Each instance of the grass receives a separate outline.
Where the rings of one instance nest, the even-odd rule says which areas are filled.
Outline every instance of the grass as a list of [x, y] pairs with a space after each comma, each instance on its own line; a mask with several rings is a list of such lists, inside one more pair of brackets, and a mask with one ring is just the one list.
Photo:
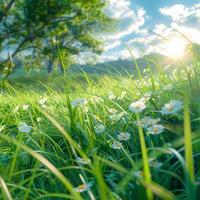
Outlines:
[[[198, 194], [200, 175], [200, 131], [199, 121], [200, 117], [200, 69], [197, 63], [192, 66], [153, 75], [149, 69], [144, 73], [140, 72], [140, 80], [135, 79], [131, 76], [98, 76], [89, 77], [84, 73], [78, 77], [45, 78], [45, 81], [39, 80], [37, 86], [29, 82], [20, 81], [20, 85], [6, 84], [2, 85], [0, 101], [0, 199], [22, 199], [26, 200], [61, 199], [112, 200], [119, 199], [178, 199], [182, 200], [191, 199], [198, 199]], [[138, 112], [131, 112], [129, 104], [142, 100], [146, 106]], [[174, 107], [167, 107], [170, 112], [166, 114], [166, 104], [172, 100], [181, 102], [181, 104]], [[144, 116], [159, 120], [150, 123], [150, 118], [144, 122]], [[129, 137], [125, 138], [120, 137], [121, 132], [127, 132]], [[27, 125], [20, 125], [23, 121]]]

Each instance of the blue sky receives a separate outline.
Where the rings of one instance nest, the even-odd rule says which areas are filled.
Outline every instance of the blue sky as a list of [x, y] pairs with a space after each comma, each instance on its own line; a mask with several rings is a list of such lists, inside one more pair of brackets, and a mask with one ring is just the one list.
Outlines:
[[[130, 48], [136, 58], [153, 52], [161, 53], [168, 56], [176, 54], [181, 54], [185, 45], [188, 42], [173, 29], [176, 29], [183, 33], [194, 42], [200, 43], [200, 21], [200, 0], [110, 0], [110, 3], [106, 10], [112, 18], [120, 21], [117, 29], [115, 32], [107, 34], [101, 34], [98, 36], [104, 43], [104, 53], [99, 59], [103, 61], [121, 59], [129, 58], [130, 54], [127, 49]], [[177, 51], [173, 50], [173, 45], [176, 45]]]

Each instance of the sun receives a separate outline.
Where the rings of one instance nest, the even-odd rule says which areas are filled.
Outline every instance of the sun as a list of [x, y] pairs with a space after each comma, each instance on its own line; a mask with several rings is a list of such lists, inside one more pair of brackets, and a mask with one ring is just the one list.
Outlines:
[[186, 43], [185, 41], [180, 39], [181, 38], [173, 38], [169, 39], [164, 45], [164, 48], [166, 56], [176, 59], [182, 58], [185, 54], [186, 47]]

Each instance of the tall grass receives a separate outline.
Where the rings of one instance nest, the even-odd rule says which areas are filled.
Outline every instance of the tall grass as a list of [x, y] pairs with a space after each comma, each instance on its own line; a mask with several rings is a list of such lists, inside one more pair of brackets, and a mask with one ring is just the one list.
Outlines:
[[[138, 123], [138, 129], [140, 141], [142, 157], [143, 162], [144, 176], [145, 180], [147, 184], [151, 184], [152, 180], [151, 182], [151, 174], [149, 164], [148, 154], [145, 141], [143, 130], [141, 126], [141, 122], [139, 114], [136, 115], [136, 116]], [[150, 200], [154, 199], [153, 198], [153, 195], [151, 191], [152, 190], [147, 189], [147, 198]]]
[[[78, 78], [66, 78], [40, 83], [38, 92], [36, 87], [25, 86], [23, 91], [18, 87], [7, 85], [3, 88], [0, 97], [0, 182], [1, 191], [0, 199], [35, 199], [39, 200], [48, 199], [88, 199], [92, 200], [121, 199], [181, 199], [197, 199], [197, 190], [200, 171], [199, 127], [200, 111], [200, 92], [198, 87], [200, 80], [198, 73], [191, 73], [189, 77], [180, 70], [167, 77], [167, 74], [153, 75], [150, 69], [145, 75], [141, 71], [139, 80], [135, 80], [130, 76], [104, 76], [92, 79], [85, 74]], [[145, 100], [146, 109], [138, 115], [132, 114], [128, 107], [131, 103], [143, 99], [148, 92], [150, 98]], [[163, 107], [172, 100], [180, 100], [185, 107], [169, 114], [162, 113]], [[152, 125], [142, 124], [143, 117], [150, 117], [154, 119], [160, 118], [156, 124], [164, 128], [158, 135], [151, 132], [157, 130], [155, 126], [152, 130]], [[31, 132], [20, 131], [20, 122], [24, 122], [31, 127]], [[84, 104], [74, 106], [72, 101], [81, 98], [88, 101]], [[120, 133], [129, 133], [125, 139], [120, 139]], [[183, 92], [189, 90], [188, 98], [190, 102], [184, 97]], [[190, 70], [198, 71], [198, 64]], [[101, 131], [97, 130], [98, 125], [104, 126]], [[44, 104], [39, 101], [45, 99]]]
[[186, 179], [188, 186], [188, 195], [190, 199], [196, 199], [195, 182], [194, 168], [193, 155], [192, 138], [192, 133], [191, 128], [190, 117], [189, 100], [187, 95], [185, 99], [184, 114], [184, 137], [185, 153], [185, 157], [186, 173]]

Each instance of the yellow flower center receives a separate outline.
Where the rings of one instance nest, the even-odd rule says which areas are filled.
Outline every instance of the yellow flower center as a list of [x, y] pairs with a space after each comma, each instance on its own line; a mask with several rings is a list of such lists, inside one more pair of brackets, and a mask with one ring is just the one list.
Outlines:
[[170, 112], [174, 111], [173, 110], [173, 105], [167, 105], [167, 110]]
[[159, 129], [156, 127], [153, 128], [154, 133], [158, 133]]
[[78, 189], [83, 189], [87, 186], [84, 184], [80, 185], [79, 184]]

